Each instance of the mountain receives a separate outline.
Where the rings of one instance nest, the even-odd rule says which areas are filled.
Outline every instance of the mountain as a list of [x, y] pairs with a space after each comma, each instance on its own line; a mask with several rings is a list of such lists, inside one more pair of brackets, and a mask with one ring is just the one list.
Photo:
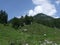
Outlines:
[[54, 18], [50, 16], [48, 16], [42, 13], [40, 13], [38, 14], [33, 17], [35, 22], [40, 23], [38, 24], [43, 24], [43, 25], [51, 27], [55, 27], [54, 20]]
[[54, 19], [54, 18], [46, 15], [42, 13], [40, 13], [36, 15], [35, 14], [34, 19], [39, 20], [50, 20]]
[[13, 45], [11, 44], [16, 45], [45, 45], [43, 44], [50, 45], [56, 45], [54, 44], [59, 45], [60, 43], [60, 29], [55, 28], [51, 28], [37, 23], [33, 23], [30, 25], [26, 25], [24, 26], [20, 29], [15, 29], [10, 26], [5, 26], [2, 24], [0, 24], [0, 45]]

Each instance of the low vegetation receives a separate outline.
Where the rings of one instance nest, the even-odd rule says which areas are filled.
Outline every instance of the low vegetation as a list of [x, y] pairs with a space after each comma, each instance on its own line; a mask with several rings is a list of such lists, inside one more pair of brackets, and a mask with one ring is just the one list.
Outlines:
[[24, 26], [20, 29], [15, 29], [9, 26], [5, 26], [2, 24], [0, 24], [0, 45], [38, 45], [43, 44], [41, 45], [47, 44], [48, 45], [55, 44], [59, 45], [60, 43], [60, 29], [54, 28], [50, 28], [46, 26], [40, 24], [34, 23], [31, 25], [26, 25]]

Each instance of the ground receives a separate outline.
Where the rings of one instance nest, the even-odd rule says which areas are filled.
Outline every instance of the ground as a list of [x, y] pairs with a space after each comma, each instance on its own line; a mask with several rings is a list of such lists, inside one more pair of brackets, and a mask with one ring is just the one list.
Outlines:
[[5, 26], [2, 24], [0, 24], [0, 45], [11, 45], [11, 43], [14, 43], [16, 45], [59, 45], [60, 43], [60, 29], [55, 28], [51, 28], [40, 24], [34, 23], [30, 25], [25, 25], [24, 27], [17, 29], [15, 29], [10, 26]]

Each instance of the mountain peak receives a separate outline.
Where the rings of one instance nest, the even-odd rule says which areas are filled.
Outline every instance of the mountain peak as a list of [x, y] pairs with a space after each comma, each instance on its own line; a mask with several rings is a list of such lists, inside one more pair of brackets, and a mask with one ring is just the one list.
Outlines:
[[48, 15], [42, 13], [38, 13], [38, 14], [34, 16], [34, 19], [41, 20], [50, 20], [54, 18], [50, 16], [46, 16]]

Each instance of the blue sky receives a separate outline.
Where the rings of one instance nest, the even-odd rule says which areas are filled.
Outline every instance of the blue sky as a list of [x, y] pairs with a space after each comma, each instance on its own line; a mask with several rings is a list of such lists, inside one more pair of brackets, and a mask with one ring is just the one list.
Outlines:
[[[9, 19], [13, 18], [15, 16], [19, 17], [19, 16], [24, 15], [24, 14], [29, 13], [29, 15], [32, 15], [33, 14], [33, 15], [39, 13], [39, 12], [43, 12], [43, 10], [42, 10], [43, 8], [41, 9], [41, 7], [44, 7], [44, 4], [41, 4], [41, 1], [40, 0], [0, 0], [0, 10], [5, 10], [8, 13]], [[52, 1], [52, 0], [50, 0], [51, 1], [49, 5], [50, 5], [50, 7], [51, 7], [50, 10], [51, 8], [54, 8], [54, 7], [51, 6], [51, 5], [54, 5], [55, 6], [55, 9], [56, 10], [54, 16], [57, 16], [60, 17], [60, 2], [56, 0], [54, 0]], [[43, 0], [43, 2], [47, 2], [48, 3], [48, 1], [47, 0], [45, 1]], [[45, 11], [48, 16], [47, 12]], [[38, 7], [40, 8], [38, 9]], [[36, 12], [38, 12], [36, 13]], [[40, 2], [39, 2], [40, 1]], [[57, 2], [57, 3], [56, 2]], [[58, 3], [59, 2], [59, 3]], [[42, 6], [41, 5], [42, 5]], [[49, 8], [49, 7], [48, 7]], [[38, 9], [38, 10], [37, 9]], [[49, 9], [48, 9], [49, 10]], [[37, 10], [37, 11], [36, 11]], [[40, 10], [41, 10], [41, 11]], [[52, 11], [52, 10], [51, 11]], [[52, 16], [52, 15], [51, 16]]]

